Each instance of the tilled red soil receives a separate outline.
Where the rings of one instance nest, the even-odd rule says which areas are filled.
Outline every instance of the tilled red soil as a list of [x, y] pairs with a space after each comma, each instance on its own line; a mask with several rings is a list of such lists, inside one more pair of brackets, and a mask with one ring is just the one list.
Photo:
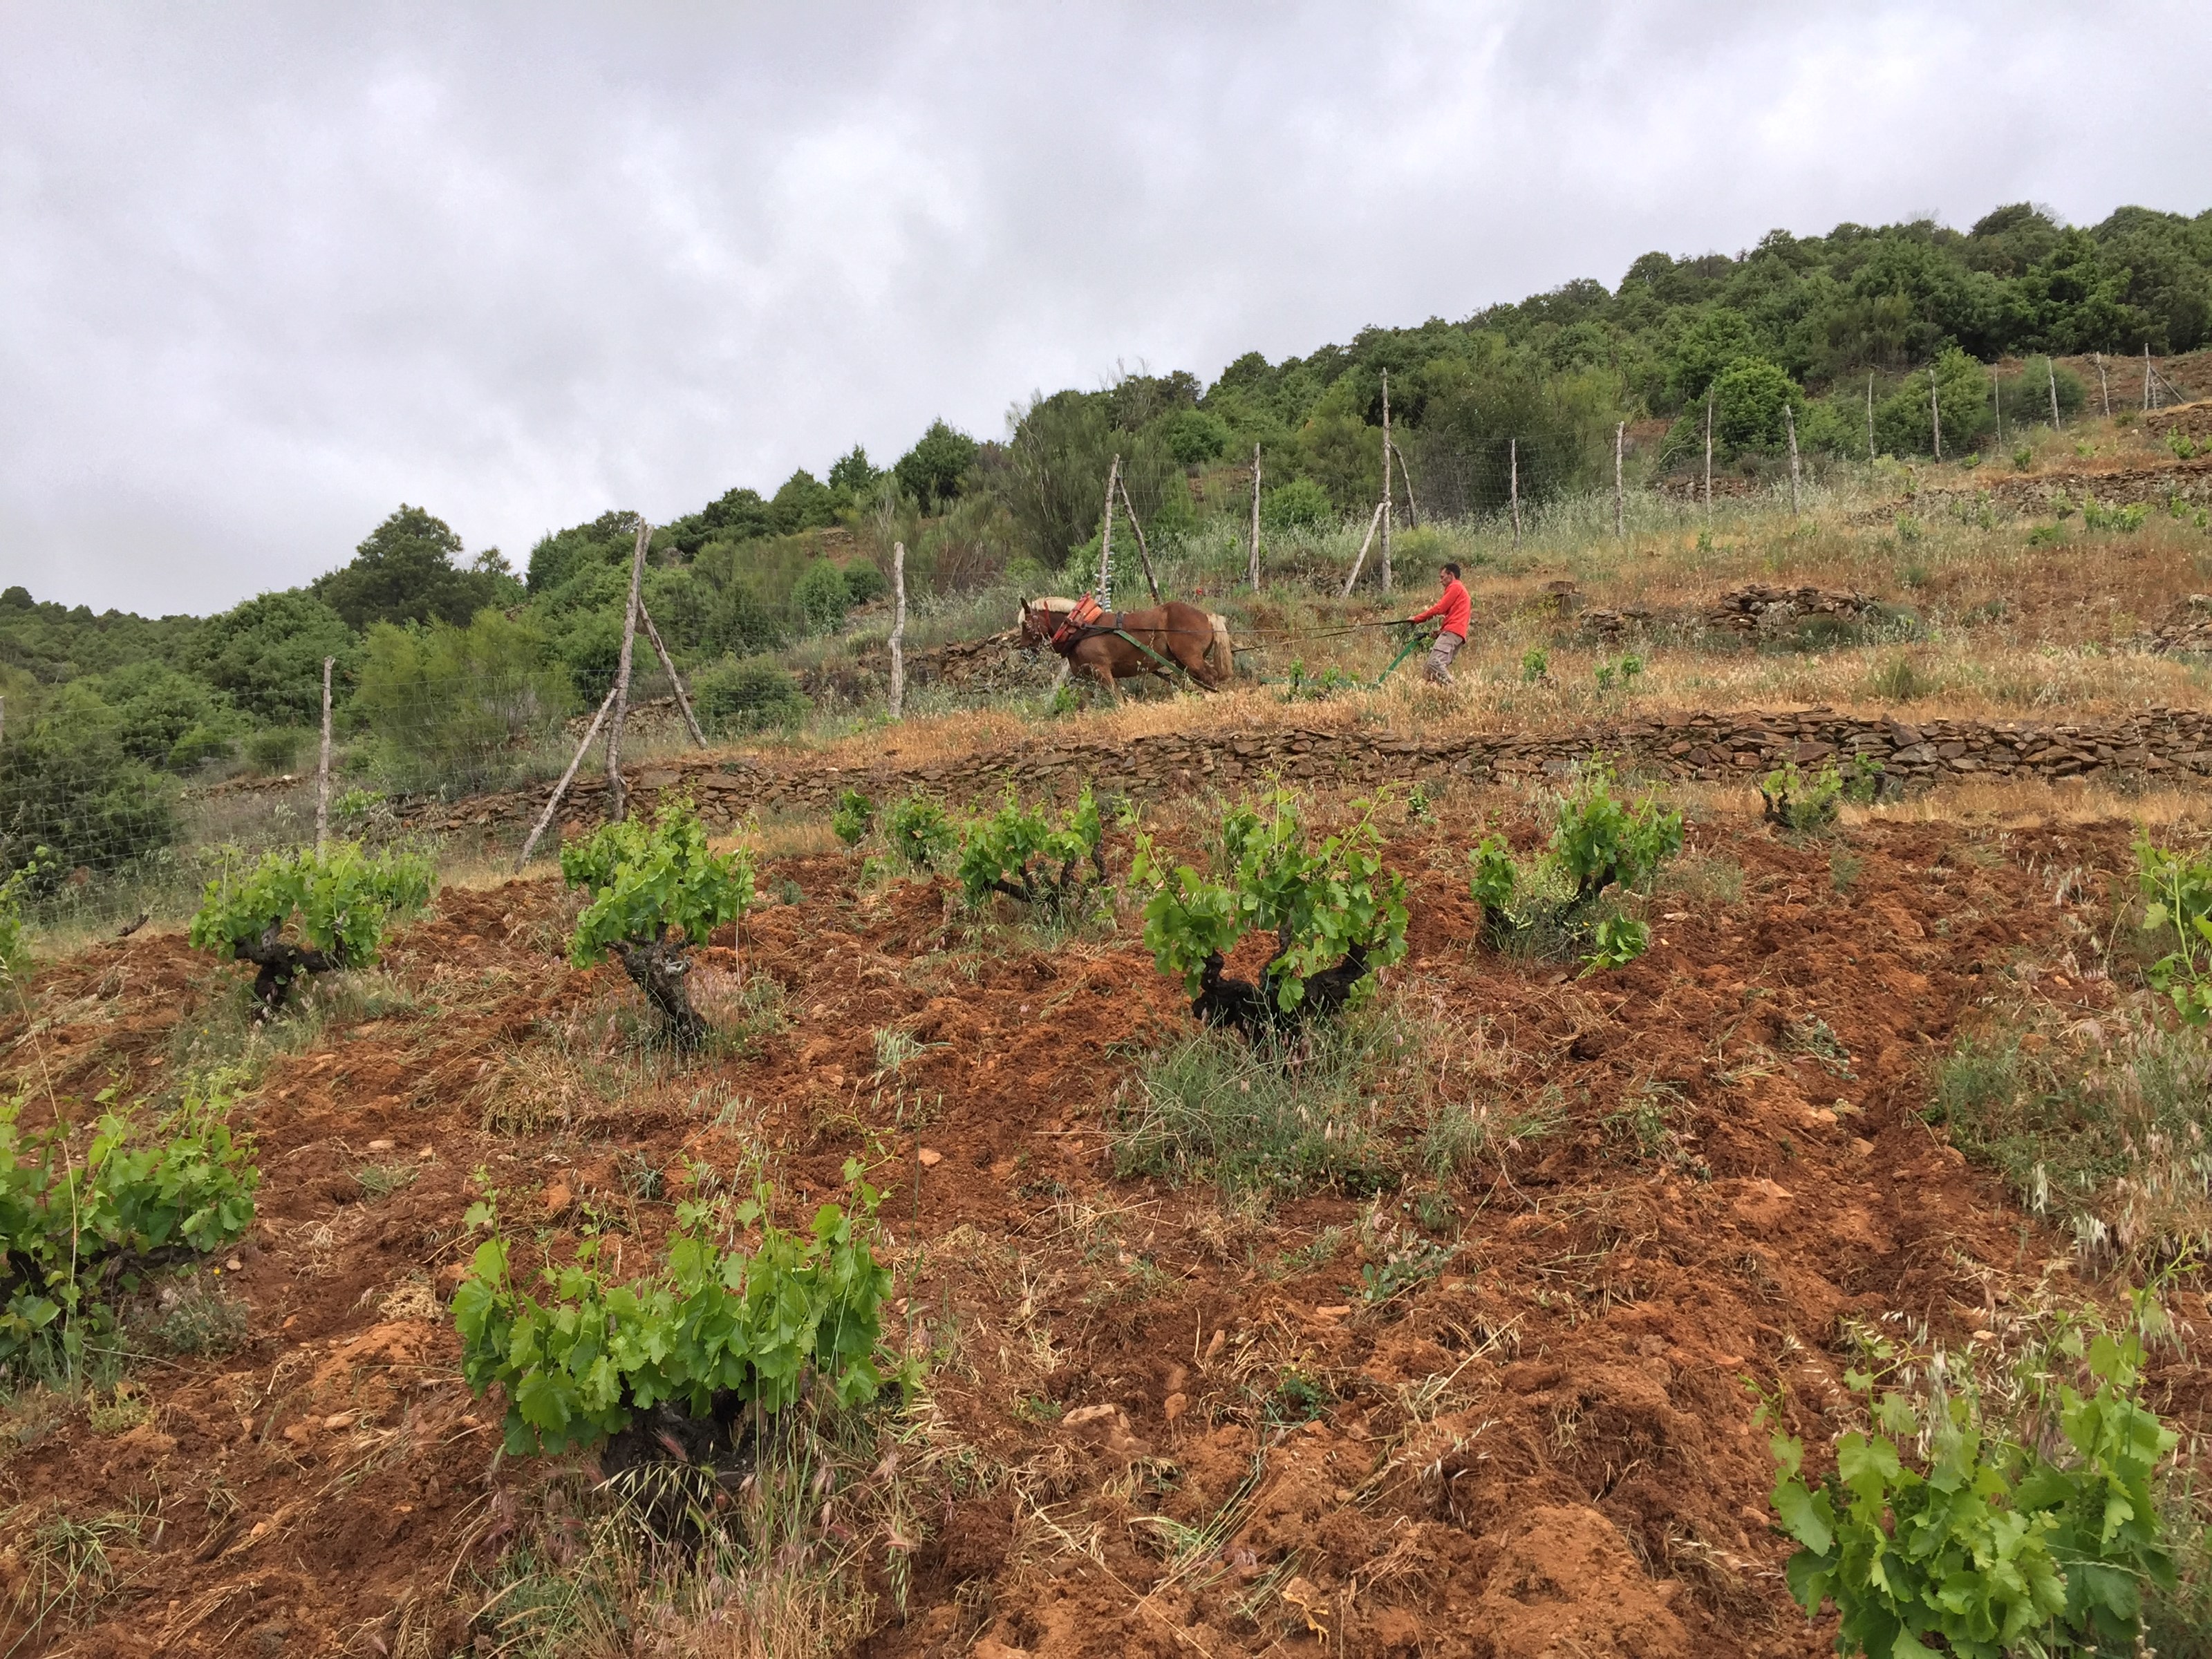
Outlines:
[[[2124, 826], [1986, 833], [1885, 823], [1798, 848], [1735, 822], [1699, 828], [1705, 891], [1662, 891], [1647, 957], [1591, 980], [1475, 949], [1463, 859], [1472, 827], [1457, 814], [1391, 847], [1411, 884], [1412, 951], [1387, 980], [1419, 1048], [1377, 1085], [1381, 1107], [1489, 1113], [1506, 1125], [1449, 1186], [1448, 1267], [1376, 1307], [1356, 1293], [1361, 1271], [1419, 1232], [1411, 1189], [1372, 1201], [1322, 1192], [1259, 1212], [1212, 1191], [1113, 1178], [1103, 1123], [1140, 1047], [1187, 1030], [1189, 1016], [1123, 917], [1120, 933], [1050, 945], [1012, 926], [973, 932], [934, 882], [861, 885], [857, 858], [771, 863], [763, 887], [795, 881], [804, 897], [758, 910], [701, 968], [702, 1000], [738, 1018], [739, 975], [781, 989], [749, 1052], [668, 1068], [636, 1058], [619, 972], [564, 965], [567, 899], [550, 881], [448, 892], [386, 952], [387, 1012], [339, 1022], [271, 1063], [240, 1110], [260, 1139], [260, 1217], [223, 1281], [252, 1304], [250, 1339], [224, 1358], [148, 1361], [149, 1421], [104, 1436], [76, 1409], [21, 1431], [0, 1473], [17, 1545], [41, 1517], [141, 1514], [106, 1599], [27, 1632], [16, 1651], [125, 1655], [495, 1650], [484, 1585], [562, 1462], [496, 1458], [500, 1407], [466, 1392], [442, 1302], [471, 1247], [460, 1224], [479, 1165], [557, 1249], [596, 1217], [663, 1227], [636, 1177], [696, 1158], [731, 1172], [765, 1149], [793, 1198], [836, 1196], [848, 1156], [885, 1153], [901, 1297], [958, 1335], [931, 1382], [930, 1443], [970, 1472], [923, 1516], [903, 1613], [884, 1595], [868, 1653], [1565, 1655], [1815, 1654], [1833, 1634], [1790, 1603], [1765, 1503], [1773, 1471], [1745, 1379], [1786, 1390], [1791, 1427], [1817, 1448], [1840, 1421], [1843, 1323], [1899, 1314], [1963, 1342], [2067, 1253], [1921, 1121], [1931, 1062], [2016, 959], [2060, 963], [2041, 993], [2094, 1010], [2110, 988], [2063, 954], [2111, 912], [2104, 873], [2126, 855]], [[37, 979], [32, 1017], [5, 1027], [13, 1082], [78, 1110], [99, 1088], [155, 1091], [192, 1025], [236, 999], [235, 974], [154, 933], [88, 951]], [[1219, 1546], [1170, 1571], [1156, 1516], [1198, 1528], [1225, 1514]], [[2161, 1403], [2202, 1428], [2203, 1377], [2185, 1366], [2163, 1374]], [[897, 1024], [929, 1046], [885, 1085], [872, 1034]], [[1277, 1423], [1261, 1406], [1287, 1376], [1313, 1385], [1314, 1420]], [[918, 1140], [885, 1122], [895, 1088], [931, 1107]], [[378, 1199], [355, 1171], [398, 1162], [418, 1173]]]

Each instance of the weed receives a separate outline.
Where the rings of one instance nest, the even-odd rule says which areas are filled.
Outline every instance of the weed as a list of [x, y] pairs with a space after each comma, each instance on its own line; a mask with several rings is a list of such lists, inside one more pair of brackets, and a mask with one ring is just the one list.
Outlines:
[[142, 1540], [144, 1516], [136, 1511], [115, 1511], [82, 1521], [58, 1510], [41, 1516], [33, 1505], [19, 1504], [0, 1513], [0, 1534], [15, 1540], [11, 1547], [16, 1558], [14, 1605], [33, 1632], [57, 1611], [66, 1618], [80, 1618], [106, 1600], [116, 1587], [118, 1573], [111, 1553], [119, 1547], [137, 1547]]
[[1829, 862], [1832, 889], [1839, 893], [1848, 893], [1856, 883], [1863, 871], [1864, 859], [1844, 848], [1838, 845], [1830, 851]]
[[1345, 1287], [1369, 1308], [1381, 1307], [1443, 1273], [1457, 1255], [1456, 1248], [1439, 1245], [1416, 1235], [1406, 1238], [1386, 1240], [1382, 1261], [1364, 1264], [1358, 1285]]
[[1625, 693], [1633, 690], [1635, 681], [1643, 674], [1644, 665], [1642, 657], [1631, 653], [1615, 659], [1602, 661], [1596, 666], [1594, 674], [1595, 687], [1600, 695], [1618, 688]]
[[1288, 1425], [1316, 1420], [1325, 1416], [1334, 1402], [1334, 1395], [1324, 1379], [1296, 1367], [1285, 1369], [1266, 1398], [1262, 1409], [1263, 1420], [1272, 1425]]
[[2027, 471], [2032, 467], [2034, 458], [2033, 449], [2025, 444], [2014, 450], [2011, 459], [2016, 471]]
[[409, 1163], [367, 1164], [354, 1170], [354, 1178], [364, 1196], [372, 1200], [380, 1200], [412, 1183], [420, 1173], [419, 1165]]
[[1312, 1028], [1293, 1042], [1267, 1036], [1251, 1043], [1209, 1028], [1141, 1060], [1132, 1091], [1113, 1110], [1112, 1146], [1117, 1175], [1151, 1175], [1172, 1181], [1214, 1180], [1225, 1188], [1291, 1192], [1328, 1185], [1352, 1194], [1368, 1194], [1396, 1183], [1384, 1113], [1372, 1091], [1394, 1052], [1399, 1024], [1389, 1012], [1362, 1012], [1344, 1021]]
[[172, 1354], [214, 1357], [229, 1352], [246, 1340], [249, 1320], [249, 1305], [223, 1291], [219, 1279], [194, 1272], [162, 1286], [155, 1297], [157, 1317], [143, 1327], [145, 1335]]
[[1520, 665], [1521, 679], [1524, 684], [1534, 685], [1546, 683], [1548, 679], [1549, 659], [1547, 652], [1542, 648], [1532, 647], [1523, 653]]
[[1940, 689], [1940, 684], [1923, 672], [1911, 657], [1901, 653], [1890, 658], [1870, 677], [1869, 687], [1877, 697], [1893, 702], [1911, 702], [1927, 696]]
[[1556, 1085], [1546, 1085], [1533, 1101], [1522, 1103], [1515, 1110], [1495, 1109], [1489, 1104], [1443, 1103], [1437, 1109], [1425, 1130], [1417, 1151], [1420, 1163], [1441, 1178], [1448, 1177], [1529, 1140], [1539, 1139], [1553, 1132], [1564, 1119], [1564, 1099]]

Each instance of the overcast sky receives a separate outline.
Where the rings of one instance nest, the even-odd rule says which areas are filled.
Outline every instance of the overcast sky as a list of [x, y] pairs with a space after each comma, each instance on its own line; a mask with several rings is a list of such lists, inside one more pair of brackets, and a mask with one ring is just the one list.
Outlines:
[[0, 0], [0, 580], [94, 607], [205, 612], [329, 569], [402, 500], [520, 561], [540, 532], [623, 506], [665, 520], [739, 483], [769, 491], [799, 465], [819, 473], [856, 441], [887, 464], [937, 415], [985, 436], [1032, 390], [1102, 384], [1119, 365], [1213, 374], [1247, 349], [1279, 359], [1382, 324], [1454, 317], [1587, 275], [1613, 284], [1640, 252], [1739, 252], [1775, 226], [1804, 234], [1931, 211], [1961, 228], [1995, 204], [2034, 198], [2083, 223], [2125, 202], [2191, 213], [2212, 205], [2199, 129], [2146, 131], [2136, 112], [2189, 118], [2212, 62], [2211, 4], [1525, 4], [799, 5], [112, 5]]

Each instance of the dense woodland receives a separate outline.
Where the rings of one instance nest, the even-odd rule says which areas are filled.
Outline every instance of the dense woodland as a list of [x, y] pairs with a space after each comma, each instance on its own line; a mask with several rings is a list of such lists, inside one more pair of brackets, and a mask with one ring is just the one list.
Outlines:
[[[710, 720], [726, 730], [787, 717], [804, 703], [771, 653], [835, 630], [882, 590], [890, 544], [902, 539], [921, 594], [1050, 580], [1095, 560], [1102, 482], [1116, 454], [1149, 533], [1165, 541], [1222, 533], [1247, 516], [1255, 450], [1266, 483], [1261, 519], [1276, 532], [1364, 514], [1378, 490], [1387, 374], [1389, 420], [1426, 510], [1451, 518], [1497, 511], [1511, 468], [1527, 504], [1610, 480], [1617, 422], [1668, 423], [1635, 459], [1644, 480], [1702, 457], [1706, 413], [1722, 464], [1753, 470], [1772, 461], [1790, 418], [1812, 454], [1865, 459], [1869, 446], [1905, 458], [1929, 451], [1930, 394], [1943, 404], [1946, 447], [1963, 452], [1987, 441], [1999, 413], [2026, 422], [2081, 406], [2085, 387], [2051, 356], [2189, 351], [2212, 342], [2212, 210], [2191, 218], [2128, 207], [2084, 229], [2025, 204], [1997, 209], [1963, 234], [1923, 221], [1802, 238], [1778, 230], [1738, 257], [1644, 255], [1612, 289], [1589, 279], [1461, 320], [1381, 329], [1275, 364], [1249, 352], [1206, 385], [1188, 371], [1125, 375], [1106, 389], [1040, 394], [1018, 410], [1003, 438], [982, 441], [936, 422], [886, 471], [856, 447], [818, 477], [800, 469], [769, 494], [742, 485], [654, 531], [645, 599]], [[495, 549], [472, 555], [429, 507], [401, 506], [344, 562], [301, 587], [260, 595], [214, 617], [149, 618], [39, 602], [21, 586], [0, 592], [0, 866], [19, 865], [43, 843], [64, 863], [132, 855], [173, 833], [159, 779], [295, 763], [319, 711], [321, 661], [336, 657], [340, 727], [387, 785], [467, 787], [483, 761], [596, 701], [614, 676], [635, 515], [619, 509], [544, 538], [519, 572]]]

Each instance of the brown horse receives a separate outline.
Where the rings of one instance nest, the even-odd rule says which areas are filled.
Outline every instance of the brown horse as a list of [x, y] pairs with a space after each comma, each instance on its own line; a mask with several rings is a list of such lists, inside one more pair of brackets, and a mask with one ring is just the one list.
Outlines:
[[1022, 642], [1032, 647], [1049, 644], [1065, 657], [1072, 671], [1089, 676], [1117, 701], [1116, 680], [1146, 674], [1172, 678], [1161, 658], [1181, 668], [1206, 690], [1218, 690], [1233, 673], [1233, 658], [1223, 622], [1194, 606], [1177, 600], [1145, 610], [1107, 613], [1088, 626], [1062, 629], [1074, 602], [1056, 598], [1023, 601], [1021, 617]]

